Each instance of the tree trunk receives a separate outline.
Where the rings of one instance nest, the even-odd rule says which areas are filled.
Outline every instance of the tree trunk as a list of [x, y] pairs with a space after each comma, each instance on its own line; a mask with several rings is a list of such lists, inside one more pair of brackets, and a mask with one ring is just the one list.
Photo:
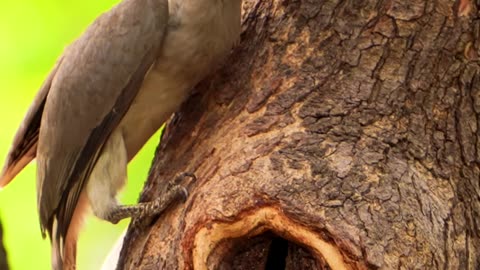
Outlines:
[[188, 200], [169, 209], [160, 217], [141, 227], [129, 229], [119, 262], [119, 269], [480, 269], [480, 72], [478, 55], [480, 27], [478, 8], [473, 0], [450, 1], [406, 0], [244, 0], [242, 40], [224, 67], [197, 87], [197, 91], [184, 105], [166, 129], [141, 200], [150, 201], [160, 194], [166, 183], [180, 172], [194, 172], [198, 178], [191, 188]]

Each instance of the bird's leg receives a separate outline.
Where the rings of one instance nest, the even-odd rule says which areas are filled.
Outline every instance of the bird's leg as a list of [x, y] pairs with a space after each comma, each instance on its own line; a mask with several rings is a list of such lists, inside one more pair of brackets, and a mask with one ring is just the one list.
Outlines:
[[127, 177], [127, 164], [128, 160], [127, 153], [122, 133], [117, 131], [112, 133], [109, 139], [105, 144], [103, 150], [98, 159], [90, 175], [86, 188], [89, 202], [94, 214], [100, 218], [115, 223], [127, 217], [140, 218], [155, 215], [162, 212], [174, 201], [180, 197], [186, 198], [187, 192], [185, 188], [180, 185], [180, 182], [187, 177], [195, 179], [194, 174], [185, 173], [180, 175], [168, 184], [166, 191], [161, 194], [153, 201], [140, 203], [136, 205], [119, 205], [116, 198], [117, 191], [123, 186]]
[[121, 220], [125, 218], [131, 217], [134, 219], [139, 219], [146, 217], [157, 215], [161, 213], [172, 203], [178, 199], [182, 198], [184, 202], [188, 196], [188, 192], [186, 188], [180, 185], [180, 182], [187, 177], [191, 177], [194, 181], [196, 178], [193, 174], [189, 173], [183, 173], [179, 175], [173, 180], [169, 182], [167, 188], [158, 198], [153, 201], [149, 202], [145, 202], [139, 203], [135, 205], [119, 205], [111, 210], [109, 214], [104, 218], [107, 220], [115, 224]]

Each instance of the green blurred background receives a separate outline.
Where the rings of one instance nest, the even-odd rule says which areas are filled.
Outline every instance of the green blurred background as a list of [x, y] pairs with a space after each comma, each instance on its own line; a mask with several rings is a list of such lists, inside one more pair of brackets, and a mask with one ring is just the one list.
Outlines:
[[[113, 6], [119, 0], [0, 0], [0, 163], [3, 163], [14, 134], [37, 90], [64, 48], [83, 32], [88, 25], [101, 13]], [[0, 220], [4, 227], [5, 241], [10, 266], [13, 270], [36, 269], [50, 269], [50, 250], [49, 241], [42, 239], [38, 220], [35, 189], [35, 165], [33, 161], [13, 182], [0, 192]], [[128, 221], [124, 221], [116, 226], [89, 216], [84, 230], [80, 236], [78, 251], [78, 270], [99, 269], [109, 250], [126, 227]], [[134, 203], [137, 199], [147, 175], [158, 139], [157, 133], [129, 165], [129, 181], [120, 198], [123, 203]]]

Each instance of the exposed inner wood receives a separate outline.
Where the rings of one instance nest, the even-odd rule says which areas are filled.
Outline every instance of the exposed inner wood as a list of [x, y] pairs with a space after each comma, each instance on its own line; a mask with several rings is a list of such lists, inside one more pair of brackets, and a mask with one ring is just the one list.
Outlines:
[[[248, 215], [243, 217], [239, 221], [232, 223], [210, 223], [198, 231], [195, 237], [193, 256], [193, 261], [194, 269], [216, 269], [217, 265], [208, 265], [208, 259], [213, 250], [218, 246], [221, 241], [232, 238], [251, 237], [261, 234], [268, 230], [280, 235], [286, 239], [290, 239], [305, 246], [310, 250], [318, 257], [323, 257], [333, 270], [344, 270], [351, 269], [344, 261], [341, 252], [333, 245], [321, 239], [319, 235], [300, 225], [294, 223], [275, 208], [271, 207], [265, 207], [256, 210]], [[226, 254], [217, 254], [218, 257], [225, 257]]]

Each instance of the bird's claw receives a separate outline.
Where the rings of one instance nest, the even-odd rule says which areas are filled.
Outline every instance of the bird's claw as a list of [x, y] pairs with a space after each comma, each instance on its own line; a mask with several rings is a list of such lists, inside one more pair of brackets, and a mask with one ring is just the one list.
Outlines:
[[187, 188], [191, 183], [196, 181], [197, 180], [196, 176], [192, 173], [188, 172], [183, 172], [175, 177], [172, 181], [169, 182], [169, 188], [173, 188], [172, 187], [181, 185], [183, 181], [187, 178], [190, 178], [191, 180], [190, 182], [186, 184]]
[[[179, 193], [182, 198], [183, 203], [184, 201], [185, 203], [189, 195], [188, 188], [191, 184], [197, 180], [196, 176], [192, 173], [188, 172], [183, 172], [175, 177], [172, 181], [169, 182], [168, 186], [168, 190], [171, 190], [177, 188], [179, 189]], [[184, 185], [182, 185], [182, 183], [186, 178], [190, 178], [192, 180], [190, 181]]]

